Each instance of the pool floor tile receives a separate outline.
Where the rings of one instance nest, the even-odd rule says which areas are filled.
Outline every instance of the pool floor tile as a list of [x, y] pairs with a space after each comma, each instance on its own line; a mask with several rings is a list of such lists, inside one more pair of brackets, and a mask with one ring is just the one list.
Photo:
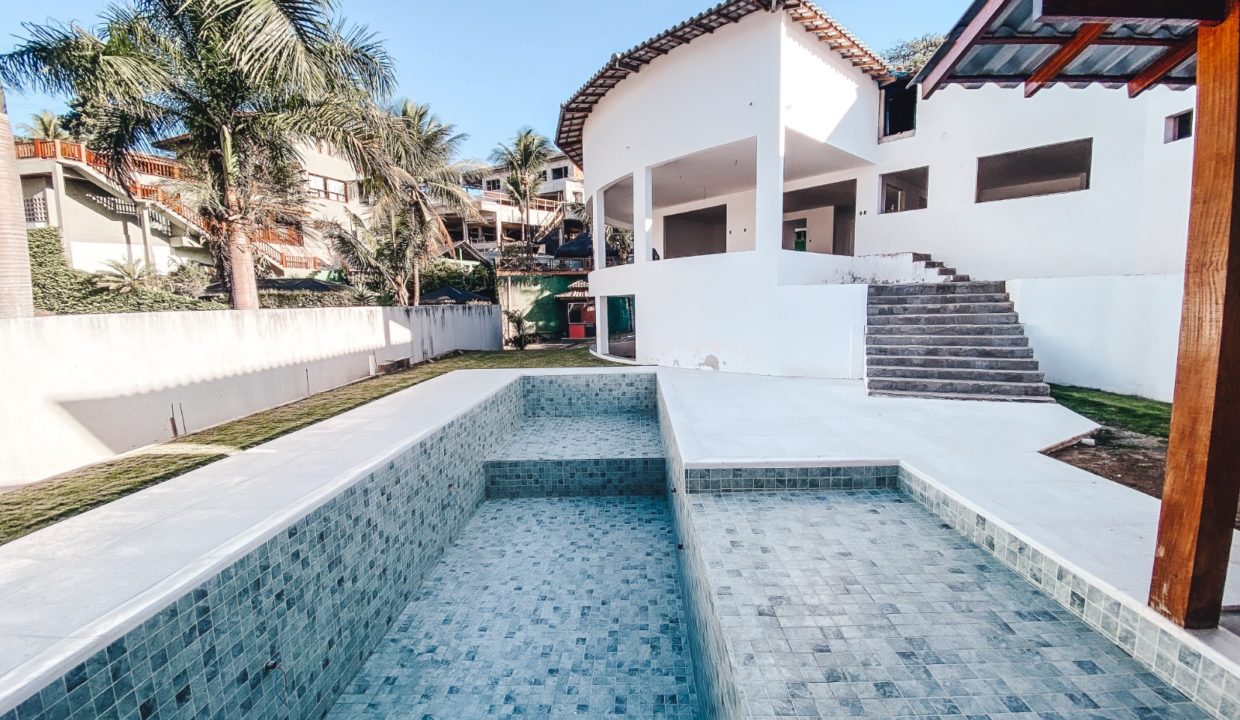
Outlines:
[[675, 534], [664, 498], [612, 498], [500, 499], [482, 504], [457, 543], [450, 547], [327, 717], [336, 719], [521, 717], [536, 718], [695, 718], [697, 711], [678, 577]]
[[1021, 720], [1207, 720], [1208, 716], [1054, 601], [897, 490], [872, 490], [817, 493], [723, 493], [690, 496], [689, 506], [729, 654], [750, 718], [981, 718]]

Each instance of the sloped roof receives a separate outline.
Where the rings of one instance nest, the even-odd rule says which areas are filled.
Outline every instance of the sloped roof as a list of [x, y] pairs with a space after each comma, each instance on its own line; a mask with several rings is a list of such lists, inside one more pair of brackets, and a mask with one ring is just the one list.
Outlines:
[[679, 47], [757, 12], [783, 11], [856, 67], [880, 82], [890, 79], [893, 71], [878, 54], [871, 50], [812, 2], [805, 0], [728, 0], [640, 44], [624, 53], [617, 54], [570, 99], [562, 105], [557, 133], [557, 144], [579, 167], [583, 165], [582, 136], [585, 123], [593, 109], [607, 93], [630, 75], [638, 72], [646, 65]]

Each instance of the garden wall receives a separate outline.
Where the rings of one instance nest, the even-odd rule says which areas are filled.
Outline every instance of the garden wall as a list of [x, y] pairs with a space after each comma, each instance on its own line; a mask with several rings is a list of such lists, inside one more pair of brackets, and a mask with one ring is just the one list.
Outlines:
[[415, 362], [456, 350], [497, 350], [501, 348], [499, 310], [494, 306], [415, 308], [334, 308], [290, 310], [153, 313], [50, 317], [0, 322], [4, 351], [0, 356], [4, 401], [0, 405], [0, 486], [24, 484], [132, 450], [338, 387], [370, 375], [372, 364], [408, 358]]

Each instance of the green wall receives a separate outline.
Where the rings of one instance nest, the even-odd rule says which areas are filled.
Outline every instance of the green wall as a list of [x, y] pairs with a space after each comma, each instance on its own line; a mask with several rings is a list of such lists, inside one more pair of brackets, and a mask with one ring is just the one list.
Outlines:
[[[531, 325], [531, 332], [539, 333], [550, 339], [565, 337], [568, 331], [565, 313], [566, 303], [556, 300], [556, 295], [566, 292], [570, 284], [585, 277], [581, 276], [514, 276], [497, 278], [497, 294], [504, 311], [515, 310], [523, 313]], [[629, 308], [624, 299], [613, 297], [608, 301], [608, 316], [611, 334], [632, 332], [633, 322]]]

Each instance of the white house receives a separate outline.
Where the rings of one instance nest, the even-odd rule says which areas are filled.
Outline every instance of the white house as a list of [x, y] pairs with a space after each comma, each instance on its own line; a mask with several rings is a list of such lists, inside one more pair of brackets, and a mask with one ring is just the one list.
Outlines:
[[[1063, 81], [1026, 99], [1020, 90], [993, 85], [975, 89], [949, 87], [928, 98], [814, 4], [800, 0], [730, 0], [617, 56], [563, 106], [557, 142], [587, 170], [586, 189], [599, 237], [604, 224], [634, 229], [634, 264], [593, 271], [589, 285], [596, 296], [633, 296], [636, 308], [636, 359], [642, 363], [777, 375], [867, 379], [872, 391], [1038, 399], [1046, 395], [1042, 379], [1170, 400], [1172, 392], [1187, 226], [1195, 92], [1160, 86], [1131, 101], [1126, 93], [1101, 87], [1076, 89]], [[995, 20], [991, 33], [1046, 37], [1048, 56], [1063, 39], [1053, 26], [1040, 26], [1018, 12]], [[1127, 30], [1150, 53], [1178, 38], [1147, 37], [1136, 26]], [[600, 352], [607, 353], [606, 332], [600, 332]]]

